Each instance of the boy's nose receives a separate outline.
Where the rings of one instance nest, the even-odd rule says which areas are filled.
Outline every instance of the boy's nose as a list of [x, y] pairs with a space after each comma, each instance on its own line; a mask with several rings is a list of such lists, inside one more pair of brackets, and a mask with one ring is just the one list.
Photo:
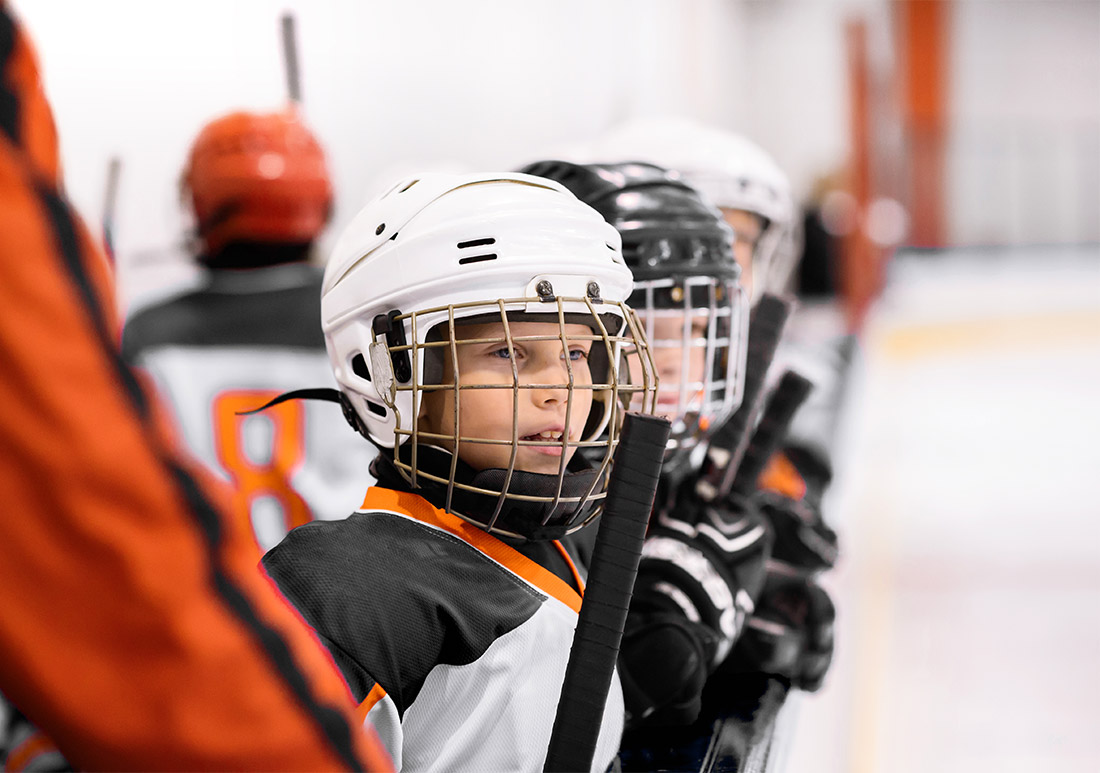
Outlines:
[[569, 396], [569, 371], [565, 361], [560, 358], [543, 362], [539, 368], [529, 373], [529, 378], [524, 380], [530, 385], [539, 385], [529, 389], [532, 399], [536, 404], [565, 403]]

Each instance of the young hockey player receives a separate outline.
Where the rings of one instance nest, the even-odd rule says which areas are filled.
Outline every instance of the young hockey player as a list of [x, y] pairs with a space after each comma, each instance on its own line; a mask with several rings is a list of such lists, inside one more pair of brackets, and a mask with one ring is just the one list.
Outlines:
[[[572, 534], [599, 513], [619, 423], [627, 405], [652, 410], [655, 390], [652, 360], [626, 299], [633, 285], [616, 230], [557, 183], [524, 174], [427, 175], [402, 181], [362, 210], [338, 241], [326, 270], [322, 299], [323, 328], [345, 415], [381, 451], [372, 468], [378, 483], [368, 490], [360, 510], [344, 521], [314, 522], [293, 531], [264, 557], [264, 566], [331, 652], [400, 770], [541, 771], [581, 602], [584, 572]], [[618, 679], [613, 680], [592, 769], [605, 771], [618, 749], [625, 713]], [[633, 383], [627, 359], [640, 360]]]
[[[816, 578], [837, 560], [837, 536], [821, 517], [822, 500], [832, 477], [831, 449], [841, 386], [850, 357], [850, 340], [814, 329], [822, 317], [820, 311], [806, 307], [796, 311], [775, 359], [777, 366], [793, 368], [809, 377], [816, 384], [808, 402], [800, 409], [782, 446], [761, 478], [757, 503], [777, 534], [773, 557], [769, 564], [768, 587], [762, 594], [755, 618], [731, 664], [781, 674], [799, 688], [815, 691], [821, 684], [832, 656], [833, 605]], [[650, 159], [677, 169], [681, 177], [717, 205], [737, 234], [735, 253], [754, 299], [766, 291], [785, 292], [801, 251], [800, 223], [787, 177], [766, 151], [744, 136], [682, 120], [667, 119], [635, 123], [608, 134], [600, 146], [623, 157]]]
[[203, 128], [191, 148], [182, 183], [195, 218], [199, 262], [205, 270], [203, 286], [142, 310], [127, 320], [122, 347], [127, 360], [149, 372], [172, 407], [187, 443], [201, 459], [233, 484], [238, 510], [245, 515], [263, 549], [275, 544], [292, 528], [315, 518], [343, 518], [357, 503], [371, 454], [339, 418], [317, 404], [285, 403], [259, 416], [239, 416], [240, 411], [290, 389], [332, 382], [318, 319], [322, 271], [307, 262], [332, 209], [332, 189], [321, 145], [293, 110], [268, 114], [237, 112], [216, 119]]
[[742, 633], [763, 585], [770, 544], [769, 528], [751, 506], [739, 500], [705, 505], [695, 494], [694, 482], [709, 430], [721, 424], [739, 406], [744, 365], [747, 299], [739, 283], [740, 269], [732, 254], [732, 234], [717, 210], [673, 173], [647, 163], [579, 164], [546, 160], [524, 167], [526, 172], [559, 181], [603, 215], [622, 235], [624, 256], [636, 279], [630, 302], [646, 328], [660, 378], [658, 407], [668, 410], [674, 429], [666, 454], [658, 502], [643, 551], [620, 662], [631, 726], [641, 728], [639, 739], [626, 738], [629, 745], [644, 741], [653, 725], [684, 725], [696, 719], [706, 679], [724, 660]]
[[[122, 363], [117, 350], [115, 300], [108, 263], [100, 246], [62, 195], [57, 138], [31, 43], [8, 7], [0, 2], [0, 193], [0, 396], [7, 408], [0, 412], [0, 495], [6, 504], [0, 557], [0, 690], [49, 736], [75, 768], [83, 770], [391, 770], [377, 739], [357, 727], [343, 682], [305, 625], [255, 568], [260, 555], [248, 533], [233, 519], [222, 488], [180, 449], [159, 402]], [[28, 735], [22, 744], [0, 751], [0, 767], [6, 770], [58, 770], [63, 765], [40, 734]]]

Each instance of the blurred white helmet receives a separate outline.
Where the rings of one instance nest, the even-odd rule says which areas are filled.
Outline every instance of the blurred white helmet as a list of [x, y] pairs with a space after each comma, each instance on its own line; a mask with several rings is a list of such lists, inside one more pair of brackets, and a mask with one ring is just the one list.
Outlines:
[[[358, 429], [379, 446], [406, 480], [437, 505], [493, 532], [531, 539], [555, 538], [582, 525], [598, 513], [623, 410], [642, 393], [652, 411], [655, 389], [651, 358], [634, 314], [625, 303], [632, 290], [632, 277], [622, 258], [619, 233], [598, 214], [557, 183], [524, 174], [433, 174], [403, 179], [365, 207], [339, 237], [326, 268], [322, 293], [322, 324], [336, 380], [358, 418]], [[592, 409], [575, 439], [520, 439], [514, 419], [510, 440], [471, 437], [458, 429], [458, 406], [464, 391], [471, 388], [506, 388], [516, 417], [523, 385], [513, 367], [511, 384], [443, 384], [443, 357], [456, 351], [455, 327], [464, 323], [502, 323], [501, 345], [509, 349], [527, 339], [509, 333], [509, 322], [554, 322], [566, 347], [566, 325], [585, 324], [589, 330], [591, 385], [563, 383], [571, 407], [575, 390], [592, 389]], [[599, 469], [582, 469], [583, 454], [562, 452], [558, 475], [542, 475], [515, 469], [516, 448], [534, 444], [603, 450]], [[424, 393], [441, 390], [452, 393], [456, 418], [453, 436], [436, 436], [417, 426]], [[508, 469], [468, 470], [447, 448], [458, 448], [460, 443], [506, 444], [513, 450]], [[624, 359], [628, 355], [646, 359], [645, 384], [631, 384]]]
[[622, 125], [608, 132], [596, 145], [593, 160], [625, 160], [648, 161], [680, 172], [683, 179], [721, 209], [745, 210], [763, 218], [766, 224], [753, 256], [753, 295], [757, 297], [764, 292], [782, 290], [795, 266], [801, 251], [801, 223], [787, 177], [771, 157], [761, 148], [740, 134], [701, 125], [687, 119], [657, 118], [641, 120]]

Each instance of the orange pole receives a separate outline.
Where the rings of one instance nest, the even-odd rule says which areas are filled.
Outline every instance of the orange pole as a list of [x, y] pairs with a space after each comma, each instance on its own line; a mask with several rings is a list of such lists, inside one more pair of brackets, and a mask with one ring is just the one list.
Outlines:
[[940, 247], [945, 245], [945, 143], [947, 112], [947, 73], [946, 56], [949, 43], [947, 21], [951, 9], [950, 0], [900, 0], [895, 9], [899, 16], [901, 39], [903, 114], [909, 152], [909, 206], [911, 218], [911, 243], [919, 246]]
[[872, 138], [869, 64], [867, 46], [867, 24], [862, 18], [847, 21], [845, 31], [848, 60], [849, 95], [850, 103], [849, 130], [851, 139], [848, 188], [857, 205], [859, 227], [855, 228], [844, 240], [838, 278], [842, 296], [845, 300], [849, 328], [854, 332], [858, 331], [880, 284], [880, 269], [875, 246], [871, 243], [862, 225], [873, 195], [871, 162]]

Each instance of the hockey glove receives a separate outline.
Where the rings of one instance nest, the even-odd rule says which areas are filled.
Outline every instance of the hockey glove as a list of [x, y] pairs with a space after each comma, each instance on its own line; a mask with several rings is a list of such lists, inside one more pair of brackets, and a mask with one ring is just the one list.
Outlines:
[[771, 544], [771, 529], [749, 502], [743, 500], [723, 508], [703, 503], [694, 495], [694, 484], [681, 486], [672, 504], [656, 514], [644, 544], [620, 660], [628, 708], [635, 719], [655, 715], [661, 722], [678, 724], [692, 721], [699, 710], [699, 697], [708, 674], [724, 660], [742, 632], [763, 587]]
[[759, 511], [767, 520], [774, 533], [772, 561], [788, 566], [793, 571], [808, 576], [815, 575], [834, 566], [838, 556], [838, 542], [836, 533], [825, 524], [820, 512], [820, 508], [807, 499], [797, 500], [769, 491], [761, 491], [754, 498]]
[[801, 577], [783, 578], [772, 572], [754, 615], [746, 622], [746, 629], [727, 665], [738, 671], [758, 671], [786, 678], [796, 688], [812, 692], [819, 689], [832, 660], [834, 641], [835, 608], [828, 594], [812, 580]]

